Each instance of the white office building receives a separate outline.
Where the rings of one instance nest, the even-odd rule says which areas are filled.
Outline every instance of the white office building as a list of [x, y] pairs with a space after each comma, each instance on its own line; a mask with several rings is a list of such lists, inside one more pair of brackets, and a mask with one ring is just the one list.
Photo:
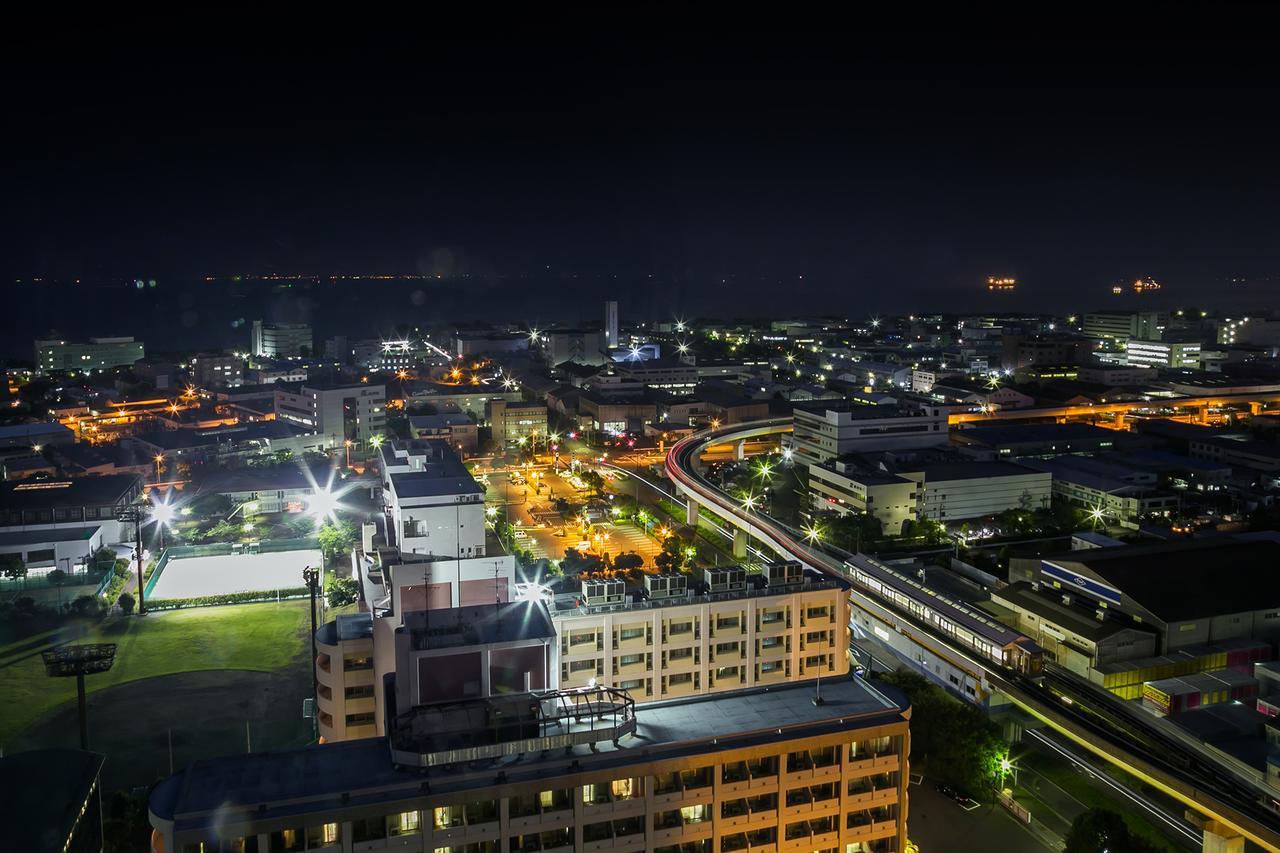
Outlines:
[[[446, 441], [428, 439], [410, 442], [388, 441], [381, 447], [384, 509], [387, 519], [387, 540], [404, 554], [420, 554], [453, 559], [485, 556], [486, 545], [484, 490], [474, 479]], [[454, 590], [455, 598], [461, 590]]]
[[792, 447], [801, 460], [807, 463], [825, 463], [850, 453], [919, 448], [943, 445], [948, 442], [948, 416], [944, 407], [908, 408], [891, 404], [876, 405], [834, 402], [829, 404], [819, 403], [795, 407]]
[[312, 332], [311, 326], [304, 324], [268, 324], [256, 319], [252, 325], [251, 355], [274, 358], [292, 358], [313, 354]]
[[334, 439], [335, 445], [347, 441], [364, 444], [374, 437], [384, 435], [386, 427], [385, 404], [385, 386], [369, 384], [331, 384], [317, 383], [291, 387], [278, 387], [275, 393], [275, 411], [277, 419]]
[[1126, 361], [1128, 365], [1137, 367], [1180, 368], [1198, 368], [1202, 344], [1198, 342], [1186, 342], [1132, 339], [1128, 341], [1126, 349]]

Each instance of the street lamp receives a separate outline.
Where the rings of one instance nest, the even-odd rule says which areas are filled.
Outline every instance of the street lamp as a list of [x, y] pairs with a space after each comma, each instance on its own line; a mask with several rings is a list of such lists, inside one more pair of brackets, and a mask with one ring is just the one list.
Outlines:
[[344, 443], [346, 450], [346, 464], [349, 469], [351, 466], [351, 449], [354, 443], [353, 439], [345, 439]]
[[164, 459], [163, 454], [156, 454], [153, 458], [155, 465], [155, 474], [156, 482], [159, 483]]
[[804, 533], [811, 545], [821, 541], [823, 535], [821, 528], [816, 525], [811, 525], [805, 528]]

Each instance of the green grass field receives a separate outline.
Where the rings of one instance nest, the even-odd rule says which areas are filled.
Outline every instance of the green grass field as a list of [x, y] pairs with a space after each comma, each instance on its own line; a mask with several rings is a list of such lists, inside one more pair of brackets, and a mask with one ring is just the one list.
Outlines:
[[[89, 693], [129, 682], [192, 671], [231, 669], [269, 672], [284, 668], [302, 652], [308, 616], [307, 601], [286, 601], [183, 610], [148, 615], [142, 618], [117, 618], [93, 625], [76, 642], [113, 642], [119, 644], [113, 669], [106, 673], [85, 678]], [[40, 653], [62, 634], [48, 632], [38, 646], [27, 641], [0, 648], [0, 745], [4, 745], [18, 733], [75, 698], [75, 679], [57, 679], [46, 677]]]

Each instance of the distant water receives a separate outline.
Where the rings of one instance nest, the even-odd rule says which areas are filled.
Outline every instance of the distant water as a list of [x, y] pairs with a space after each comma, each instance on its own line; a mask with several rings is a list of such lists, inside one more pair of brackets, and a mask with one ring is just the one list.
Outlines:
[[0, 356], [31, 360], [33, 341], [52, 330], [69, 339], [129, 334], [145, 342], [148, 352], [185, 351], [204, 348], [248, 348], [252, 321], [311, 323], [318, 347], [330, 336], [390, 337], [398, 327], [428, 327], [487, 321], [545, 325], [555, 322], [600, 324], [605, 300], [618, 300], [622, 322], [656, 322], [703, 316], [765, 320], [784, 317], [829, 315], [855, 318], [892, 313], [1033, 311], [1082, 312], [1099, 309], [1166, 310], [1175, 307], [1214, 307], [1228, 311], [1256, 310], [1275, 305], [1272, 283], [1247, 287], [1221, 285], [1179, 295], [1172, 287], [1153, 297], [1114, 297], [1092, 290], [1040, 295], [1029, 287], [1012, 294], [987, 294], [984, 289], [942, 285], [917, 289], [804, 280], [784, 281], [770, 279], [694, 281], [644, 279], [625, 281], [608, 277], [476, 278], [441, 280], [361, 280], [276, 282], [216, 280], [160, 280], [153, 286], [11, 282], [2, 285], [6, 310], [0, 313]]

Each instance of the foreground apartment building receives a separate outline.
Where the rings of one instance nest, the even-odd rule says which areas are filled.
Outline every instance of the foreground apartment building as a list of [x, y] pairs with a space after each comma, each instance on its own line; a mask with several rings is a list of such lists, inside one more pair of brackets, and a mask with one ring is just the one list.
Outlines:
[[[678, 574], [648, 575], [641, 586], [619, 579], [585, 581], [580, 592], [557, 595], [531, 584], [515, 584], [509, 556], [503, 563], [491, 553], [483, 559], [430, 561], [407, 559], [393, 548], [373, 548], [374, 560], [356, 556], [370, 612], [341, 617], [317, 631], [318, 730], [326, 742], [386, 734], [388, 702], [384, 686], [390, 674], [414, 670], [407, 658], [430, 648], [466, 648], [482, 656], [532, 645], [547, 649], [539, 668], [526, 667], [535, 687], [566, 689], [605, 686], [625, 689], [637, 703], [713, 694], [808, 679], [843, 676], [848, 672], [848, 584], [802, 570], [798, 563], [773, 564], [757, 575], [734, 566], [705, 571], [700, 579]], [[426, 593], [458, 576], [465, 588], [469, 571], [489, 582], [488, 605], [469, 600], [450, 608], [448, 595]], [[453, 678], [455, 694], [434, 694], [433, 699], [491, 694], [487, 667], [478, 676]], [[513, 605], [523, 605], [518, 617], [511, 614]]]
[[409, 850], [460, 853], [592, 853], [602, 851], [809, 853], [885, 853], [905, 850], [910, 710], [904, 700], [847, 676], [821, 683], [822, 703], [815, 702], [815, 684], [799, 683], [639, 706], [622, 689], [600, 688], [513, 693], [419, 707], [394, 717], [388, 736], [194, 762], [156, 787], [151, 796], [152, 850], [168, 853]]

